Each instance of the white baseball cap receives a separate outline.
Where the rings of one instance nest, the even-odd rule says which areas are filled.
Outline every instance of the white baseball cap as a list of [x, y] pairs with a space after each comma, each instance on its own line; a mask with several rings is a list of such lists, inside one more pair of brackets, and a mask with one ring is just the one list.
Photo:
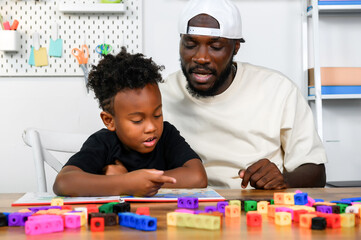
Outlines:
[[[214, 36], [226, 38], [231, 39], [240, 39], [243, 43], [242, 32], [242, 26], [240, 13], [238, 9], [231, 1], [227, 0], [190, 0], [185, 7], [180, 15], [178, 29], [179, 27], [179, 33], [184, 34], [192, 34], [199, 35]], [[190, 19], [200, 14], [206, 14], [216, 19], [220, 26], [219, 30], [215, 28], [193, 27], [188, 27], [188, 23]]]

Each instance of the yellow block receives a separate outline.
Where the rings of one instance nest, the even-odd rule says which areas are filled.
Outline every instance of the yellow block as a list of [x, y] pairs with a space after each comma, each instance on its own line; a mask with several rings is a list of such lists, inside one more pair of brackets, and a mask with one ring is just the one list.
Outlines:
[[284, 193], [284, 204], [289, 205], [294, 205], [294, 194], [296, 193]]
[[63, 199], [59, 198], [53, 198], [51, 201], [51, 206], [63, 206], [64, 204], [64, 203]]
[[241, 201], [239, 200], [229, 200], [228, 204], [229, 202], [229, 205], [235, 205], [239, 206], [240, 210], [241, 208]]
[[292, 217], [291, 213], [287, 212], [276, 212], [275, 215], [275, 224], [281, 226], [287, 226], [291, 225], [292, 221]]
[[263, 214], [267, 214], [268, 212], [268, 208], [269, 202], [267, 201], [259, 201], [257, 204], [257, 212]]
[[351, 213], [342, 213], [341, 215], [340, 213], [341, 221], [341, 227], [354, 227], [355, 225], [355, 214]]

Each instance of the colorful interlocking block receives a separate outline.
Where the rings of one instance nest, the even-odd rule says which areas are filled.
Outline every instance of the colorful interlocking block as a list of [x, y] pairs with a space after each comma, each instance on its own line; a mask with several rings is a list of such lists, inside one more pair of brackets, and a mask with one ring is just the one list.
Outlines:
[[198, 208], [198, 198], [190, 197], [180, 197], [180, 199], [179, 197], [177, 201], [178, 205], [178, 208], [185, 208], [194, 209]]

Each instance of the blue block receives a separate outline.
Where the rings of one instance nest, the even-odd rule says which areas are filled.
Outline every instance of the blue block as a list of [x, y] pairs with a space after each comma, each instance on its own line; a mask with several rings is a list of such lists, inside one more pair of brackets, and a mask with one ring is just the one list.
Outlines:
[[126, 212], [121, 212], [123, 213], [118, 213], [119, 221], [119, 225], [127, 227], [134, 228], [136, 227], [136, 219], [138, 215], [134, 213]]
[[134, 227], [138, 230], [147, 231], [155, 231], [157, 228], [157, 220], [156, 218], [144, 215], [138, 215], [136, 218], [136, 227]]
[[322, 199], [314, 199], [316, 203], [317, 202], [324, 202], [324, 200]]
[[308, 194], [306, 193], [297, 193], [294, 195], [294, 199], [295, 205], [306, 205], [308, 202]]
[[360, 5], [361, 3], [361, 1], [356, 1], [353, 0], [349, 1], [320, 1], [319, 0], [318, 5]]
[[341, 200], [337, 201], [330, 201], [331, 203], [342, 204], [346, 204], [351, 205], [351, 201], [349, 200]]
[[348, 200], [352, 202], [361, 201], [361, 197], [356, 197], [352, 198], [344, 198], [340, 200]]

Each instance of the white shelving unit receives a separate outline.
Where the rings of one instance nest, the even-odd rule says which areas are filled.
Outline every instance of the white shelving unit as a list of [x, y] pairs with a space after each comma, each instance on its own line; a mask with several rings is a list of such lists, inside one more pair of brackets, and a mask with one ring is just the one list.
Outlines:
[[90, 4], [80, 3], [60, 3], [59, 6], [59, 11], [65, 13], [122, 13], [126, 10], [125, 9], [124, 3], [115, 3], [117, 4], [111, 3], [94, 3]]
[[308, 79], [308, 19], [311, 18], [313, 32], [311, 40], [313, 44], [313, 53], [311, 53], [314, 63], [314, 72], [315, 92], [315, 96], [309, 96], [308, 99], [310, 101], [315, 101], [316, 123], [318, 134], [323, 141], [323, 123], [322, 104], [322, 100], [337, 99], [361, 99], [361, 94], [343, 94], [321, 95], [321, 88], [320, 58], [319, 25], [319, 19], [320, 15], [325, 14], [340, 14], [361, 13], [361, 5], [318, 5], [318, 0], [311, 0], [311, 6], [313, 7], [307, 6], [309, 1], [304, 1], [304, 6], [305, 11], [303, 15], [303, 24], [302, 28], [303, 38], [303, 70], [304, 82], [307, 83]]

